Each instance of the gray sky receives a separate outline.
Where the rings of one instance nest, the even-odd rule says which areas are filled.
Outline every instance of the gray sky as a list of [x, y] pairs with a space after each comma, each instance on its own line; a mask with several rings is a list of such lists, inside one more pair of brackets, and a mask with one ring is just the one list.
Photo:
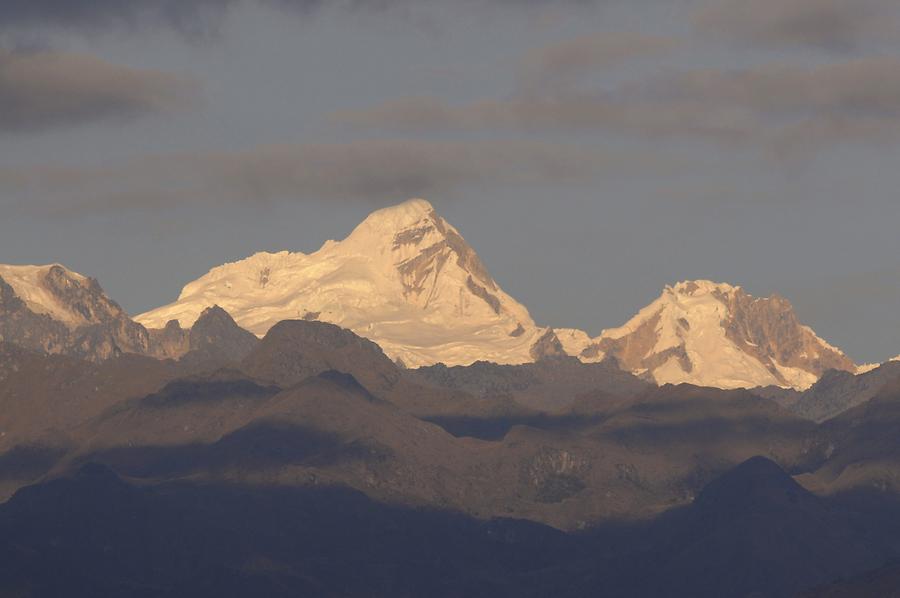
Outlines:
[[328, 238], [342, 238], [372, 209], [423, 195], [468, 238], [497, 280], [545, 325], [582, 327], [592, 333], [619, 325], [675, 280], [708, 278], [742, 285], [756, 296], [779, 292], [793, 301], [803, 320], [858, 361], [881, 361], [900, 352], [900, 8], [894, 0], [573, 0], [566, 2], [543, 0], [83, 0], [0, 0], [0, 263], [61, 263], [96, 278], [132, 314], [173, 301], [182, 286], [214, 266], [262, 250], [315, 250]]

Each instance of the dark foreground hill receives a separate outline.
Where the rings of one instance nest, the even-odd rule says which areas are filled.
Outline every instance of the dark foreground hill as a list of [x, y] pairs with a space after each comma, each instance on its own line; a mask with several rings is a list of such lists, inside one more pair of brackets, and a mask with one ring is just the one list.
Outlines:
[[[0, 390], [6, 433], [0, 440], [0, 479], [7, 493], [42, 476], [59, 474], [90, 460], [106, 464], [125, 475], [155, 482], [188, 479], [217, 483], [304, 485], [316, 479], [362, 491], [372, 498], [412, 506], [438, 506], [480, 517], [518, 517], [572, 530], [618, 519], [646, 518], [690, 502], [710, 480], [752, 456], [763, 455], [815, 485], [856, 450], [864, 463], [879, 463], [864, 437], [831, 423], [819, 427], [750, 392], [697, 388], [690, 385], [650, 387], [606, 366], [550, 362], [528, 366], [477, 366], [454, 369], [440, 382], [398, 368], [375, 344], [331, 324], [289, 320], [274, 327], [261, 342], [246, 343], [221, 369], [217, 359], [195, 364], [127, 356], [94, 365], [66, 357], [7, 351], [16, 367], [6, 367]], [[535, 410], [517, 394], [521, 390], [546, 395], [555, 388], [558, 394], [553, 411]], [[220, 338], [242, 340], [227, 315], [210, 309], [207, 314]], [[470, 394], [487, 380], [504, 388], [504, 396]]]
[[803, 593], [802, 598], [895, 598], [900, 597], [900, 564], [892, 563], [873, 571], [837, 581], [818, 587]]
[[[816, 391], [831, 390], [853, 408], [819, 425], [752, 391], [647, 384], [607, 363], [590, 365], [559, 359], [523, 366], [485, 365], [408, 371], [389, 360], [377, 345], [329, 323], [282, 321], [260, 342], [240, 330], [225, 312], [212, 307], [192, 328], [179, 361], [125, 354], [97, 363], [0, 344], [0, 491], [13, 498], [0, 507], [0, 589], [0, 596], [74, 596], [73, 587], [87, 596], [423, 596], [787, 596], [862, 574], [900, 556], [900, 443], [900, 390], [889, 367], [868, 378], [837, 378]], [[869, 396], [846, 399], [855, 387]], [[168, 341], [186, 334], [170, 329]]]
[[568, 596], [692, 597], [784, 596], [880, 563], [891, 555], [873, 550], [878, 526], [809, 495], [774, 463], [757, 457], [712, 482], [693, 505], [648, 522], [612, 525], [573, 535], [521, 520], [472, 518], [448, 510], [404, 507], [371, 500], [361, 493], [325, 484], [299, 488], [274, 485], [218, 484], [189, 481], [134, 485], [100, 464], [86, 464], [67, 477], [22, 489], [0, 509], [0, 594], [36, 598], [46, 596], [190, 596], [195, 598], [233, 596]]

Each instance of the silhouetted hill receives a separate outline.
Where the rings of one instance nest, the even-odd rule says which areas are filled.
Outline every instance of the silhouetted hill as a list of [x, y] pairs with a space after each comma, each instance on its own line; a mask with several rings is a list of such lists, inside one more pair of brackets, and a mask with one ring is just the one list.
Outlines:
[[820, 422], [836, 416], [858, 405], [864, 404], [879, 394], [882, 389], [900, 379], [900, 361], [891, 361], [863, 374], [856, 374], [839, 370], [829, 370], [808, 390], [783, 399], [782, 404], [798, 415]]
[[823, 585], [803, 593], [801, 598], [900, 598], [900, 564], [892, 563], [880, 568], [849, 578]]
[[24, 489], [0, 510], [0, 593], [35, 598], [46, 596], [190, 596], [194, 598], [232, 596], [511, 596], [528, 594], [527, 574], [566, 554], [566, 537], [560, 533], [531, 523], [504, 520], [480, 521], [441, 511], [404, 509], [375, 503], [356, 492], [335, 488], [291, 488], [185, 484], [144, 487], [129, 486], [104, 466], [88, 464], [73, 477]]
[[572, 408], [584, 394], [600, 392], [612, 397], [623, 397], [632, 396], [646, 389], [651, 385], [620, 369], [612, 361], [590, 364], [582, 363], [574, 358], [537, 361], [533, 363], [518, 365], [501, 365], [485, 362], [478, 362], [469, 366], [448, 367], [441, 364], [410, 371], [411, 376], [435, 386], [461, 391], [483, 398], [510, 398], [531, 409], [554, 411]]
[[392, 506], [325, 482], [298, 488], [279, 484], [213, 483], [191, 480], [172, 483], [132, 485], [101, 464], [87, 463], [68, 476], [23, 489], [0, 509], [0, 594], [36, 598], [46, 596], [297, 596], [538, 596], [685, 597], [789, 596], [820, 583], [862, 571], [887, 557], [868, 548], [863, 541], [874, 532], [870, 521], [848, 526], [852, 515], [806, 493], [774, 463], [756, 457], [718, 478], [705, 489], [694, 504], [651, 521], [610, 524], [585, 533], [567, 534], [529, 522], [504, 519], [479, 520], [446, 510]]
[[381, 350], [376, 344], [349, 331], [328, 323], [296, 320], [281, 322], [272, 327], [256, 348], [243, 360], [242, 369], [252, 376], [274, 382], [283, 388], [287, 388], [307, 378], [328, 370], [336, 370], [352, 374], [374, 392], [378, 393], [393, 388], [400, 376], [398, 368]]
[[188, 337], [188, 344], [189, 350], [181, 359], [192, 363], [233, 364], [238, 364], [254, 350], [260, 341], [255, 335], [239, 327], [228, 313], [218, 306], [212, 306], [203, 311], [190, 330]]

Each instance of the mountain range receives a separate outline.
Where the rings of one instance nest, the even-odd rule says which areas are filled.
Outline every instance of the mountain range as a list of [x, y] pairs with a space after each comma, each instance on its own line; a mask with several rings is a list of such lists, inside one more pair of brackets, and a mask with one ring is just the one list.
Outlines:
[[[425, 248], [390, 242], [368, 255], [345, 240], [265, 274], [238, 268], [187, 303], [217, 302], [188, 313], [176, 304], [158, 321], [135, 321], [105, 295], [97, 282], [59, 266], [3, 267], [0, 337], [0, 595], [30, 596], [470, 596], [779, 597], [860, 587], [893, 583], [900, 536], [900, 361], [861, 370], [800, 323], [782, 298], [754, 299], [737, 287], [702, 281], [676, 284], [624, 326], [592, 338], [580, 331], [541, 328], [485, 274], [475, 255], [421, 201], [376, 213], [350, 237], [389, 238], [413, 225]], [[315, 297], [315, 274], [329, 290], [319, 313], [275, 321], [286, 297]], [[356, 297], [345, 317], [404, 315], [397, 325], [351, 328], [327, 321], [326, 311]], [[426, 255], [445, 256], [424, 266], [422, 288], [432, 300], [405, 293], [403, 264]], [[421, 318], [444, 335], [415, 337]], [[251, 332], [240, 325], [269, 311], [274, 315]], [[479, 325], [446, 315], [462, 305]], [[214, 293], [227, 284], [249, 288], [223, 298]], [[436, 357], [460, 349], [467, 357], [456, 364]], [[261, 302], [259, 314], [239, 302], [252, 294]], [[403, 344], [397, 330], [407, 330], [414, 342]], [[514, 324], [525, 332], [500, 335]]]
[[594, 339], [582, 330], [539, 327], [522, 304], [503, 291], [462, 235], [424, 200], [416, 199], [374, 212], [341, 241], [329, 241], [315, 253], [259, 253], [234, 263], [224, 264], [185, 286], [175, 302], [132, 318], [104, 294], [98, 282], [60, 266], [0, 266], [0, 339], [53, 354], [63, 353], [101, 360], [124, 352], [178, 359], [190, 349], [188, 329], [213, 305], [227, 313], [243, 328], [260, 337], [281, 320], [296, 319], [330, 322], [374, 341], [402, 367], [469, 365], [480, 360], [509, 366], [571, 355], [586, 363], [612, 360], [623, 369], [657, 384], [685, 383], [722, 388], [780, 387], [806, 390], [828, 370], [856, 373], [859, 366], [800, 322], [789, 301], [779, 296], [755, 299], [740, 287], [703, 280], [676, 283], [621, 327], [607, 329]]
[[781, 296], [754, 298], [741, 287], [704, 280], [687, 281], [665, 287], [661, 295], [621, 327], [607, 329], [594, 339], [579, 329], [555, 329], [536, 325], [525, 306], [504, 292], [463, 237], [424, 200], [416, 199], [373, 212], [342, 241], [328, 241], [316, 253], [258, 253], [238, 262], [225, 264], [186, 285], [175, 302], [131, 318], [105, 294], [97, 281], [56, 264], [44, 266], [0, 265], [0, 340], [52, 354], [65, 354], [100, 361], [126, 352], [176, 360], [192, 349], [190, 327], [211, 307], [259, 338], [281, 320], [296, 319], [330, 322], [374, 341], [402, 367], [469, 365], [481, 361], [510, 366], [569, 356], [586, 363], [607, 361], [654, 384], [683, 383], [721, 388], [776, 387], [806, 391], [828, 371], [863, 373], [875, 366], [860, 366], [800, 322], [790, 302]]
[[837, 398], [854, 395], [849, 379], [832, 374], [803, 393], [787, 389], [775, 400], [750, 391], [653, 384], [616, 368], [612, 362], [584, 363], [572, 357], [515, 365], [400, 367], [376, 344], [332, 323], [296, 320], [278, 322], [260, 339], [241, 330], [222, 309], [203, 312], [187, 334], [194, 347], [178, 361], [125, 353], [98, 362], [0, 344], [0, 496], [10, 499], [0, 505], [0, 594], [31, 596], [222, 595], [472, 596], [787, 596], [876, 568], [900, 556], [900, 494], [897, 431], [900, 377], [893, 363], [854, 377], [859, 399], [843, 400], [844, 411], [819, 424], [778, 403], [815, 404], [818, 391], [832, 410]]

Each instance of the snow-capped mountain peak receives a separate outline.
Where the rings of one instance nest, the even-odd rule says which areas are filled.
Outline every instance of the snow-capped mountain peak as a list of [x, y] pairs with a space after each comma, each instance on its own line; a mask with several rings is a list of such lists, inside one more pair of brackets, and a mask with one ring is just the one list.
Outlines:
[[258, 253], [242, 261], [220, 266], [185, 287], [176, 302], [135, 318], [149, 328], [161, 328], [170, 320], [177, 319], [183, 327], [191, 325], [205, 307], [216, 303], [229, 312], [241, 326], [261, 336], [279, 321], [287, 319], [318, 319], [345, 327], [380, 344], [387, 354], [410, 366], [435, 363], [464, 364], [483, 359], [502, 363], [522, 363], [533, 359], [531, 351], [547, 330], [536, 327], [526, 308], [503, 291], [459, 232], [436, 213], [431, 203], [417, 198], [370, 214], [342, 241], [328, 241], [315, 253]]
[[803, 389], [811, 386], [826, 369], [856, 370], [856, 366], [843, 353], [820, 338], [808, 327], [800, 323], [789, 301], [777, 295], [765, 298], [754, 298], [738, 286], [704, 280], [681, 282], [665, 288], [661, 296], [621, 327], [603, 331], [599, 337], [588, 342], [573, 342], [571, 347], [582, 359], [593, 361], [613, 355], [624, 368], [651, 378], [658, 383], [687, 383], [725, 388], [767, 386], [771, 385]]
[[358, 236], [369, 240], [377, 236], [391, 237], [399, 231], [408, 229], [430, 218], [439, 218], [436, 213], [431, 203], [423, 199], [410, 199], [402, 203], [377, 210], [368, 215], [354, 230], [348, 237], [347, 241]]
[[10, 286], [16, 295], [34, 313], [47, 315], [70, 328], [101, 323], [122, 313], [120, 307], [106, 297], [95, 281], [68, 269], [59, 264], [48, 265], [0, 265], [0, 278]]
[[129, 319], [121, 307], [107, 296], [97, 281], [67, 269], [59, 264], [41, 266], [24, 265], [0, 265], [0, 341], [13, 342], [29, 349], [52, 353], [68, 353], [95, 360], [102, 360], [124, 352], [146, 353], [149, 349], [149, 339], [147, 331]]

